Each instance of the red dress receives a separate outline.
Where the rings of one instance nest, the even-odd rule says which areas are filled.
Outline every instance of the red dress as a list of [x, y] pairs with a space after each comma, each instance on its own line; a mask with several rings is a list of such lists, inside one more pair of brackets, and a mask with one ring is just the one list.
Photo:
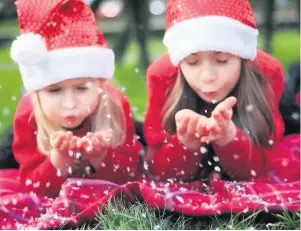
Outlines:
[[[144, 129], [145, 135], [149, 148], [147, 159], [150, 165], [150, 171], [161, 180], [165, 180], [169, 178], [176, 178], [177, 180], [188, 181], [194, 179], [200, 167], [200, 164], [204, 156], [200, 153], [191, 151], [184, 147], [178, 139], [176, 134], [170, 136], [165, 133], [161, 124], [162, 118], [162, 109], [167, 99], [169, 93], [175, 83], [176, 78], [177, 68], [172, 66], [167, 53], [154, 62], [147, 71], [148, 102]], [[236, 138], [226, 146], [221, 148], [214, 146], [214, 150], [224, 171], [234, 179], [239, 180], [243, 180], [266, 175], [272, 172], [285, 178], [299, 178], [299, 155], [291, 152], [290, 148], [285, 145], [281, 145], [284, 129], [284, 124], [278, 108], [273, 109], [276, 132], [276, 139], [272, 141], [274, 144], [272, 149], [257, 148], [250, 140], [248, 136], [238, 128]], [[268, 78], [275, 95], [275, 105], [279, 105], [279, 101], [284, 87], [284, 78], [282, 69], [280, 64], [276, 59], [262, 51], [258, 51], [258, 55], [253, 63], [259, 72]], [[289, 172], [287, 167], [289, 165]]]
[[[35, 134], [36, 128], [35, 120], [31, 118], [32, 112], [31, 95], [26, 95], [21, 100], [16, 110], [13, 127], [14, 127], [14, 134], [13, 149], [14, 155], [20, 166], [20, 175], [21, 181], [26, 187], [27, 191], [32, 191], [40, 195], [52, 197], [57, 196], [65, 179], [57, 176], [57, 171], [50, 161], [48, 156], [40, 152], [37, 147], [37, 143]], [[109, 150], [101, 168], [91, 178], [107, 180], [119, 184], [123, 184], [129, 181], [134, 181], [139, 174], [139, 169], [138, 165], [139, 155], [142, 146], [135, 138], [135, 130], [130, 107], [128, 99], [124, 96], [122, 92], [112, 87], [110, 89], [112, 94], [114, 94], [122, 100], [122, 105], [126, 120], [126, 139], [125, 144], [115, 150]]]

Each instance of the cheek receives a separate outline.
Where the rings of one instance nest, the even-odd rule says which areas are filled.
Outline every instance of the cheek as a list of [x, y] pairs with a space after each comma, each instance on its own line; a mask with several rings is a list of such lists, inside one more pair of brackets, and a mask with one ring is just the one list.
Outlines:
[[57, 115], [59, 114], [58, 107], [60, 100], [61, 99], [57, 96], [40, 95], [40, 99], [41, 105], [42, 110], [47, 117], [53, 118]]
[[99, 102], [99, 99], [100, 97], [97, 91], [91, 91], [93, 92], [88, 92], [80, 97], [81, 99], [81, 110], [84, 110], [82, 111], [87, 112], [87, 116], [88, 115], [93, 112], [96, 108]]
[[230, 90], [232, 90], [235, 86], [237, 83], [239, 79], [240, 73], [240, 67], [229, 67], [226, 69], [222, 70], [221, 75], [222, 75], [221, 82], [223, 82], [223, 85], [227, 87]]

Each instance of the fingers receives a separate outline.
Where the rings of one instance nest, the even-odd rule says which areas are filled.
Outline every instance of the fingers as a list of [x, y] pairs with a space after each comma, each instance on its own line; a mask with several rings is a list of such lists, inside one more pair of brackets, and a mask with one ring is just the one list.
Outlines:
[[179, 122], [177, 124], [177, 131], [179, 135], [184, 135], [186, 132], [189, 120], [189, 118], [187, 117], [185, 118]]
[[63, 140], [61, 144], [58, 149], [58, 150], [63, 151], [65, 151], [69, 149], [69, 146], [70, 140], [72, 136], [72, 132], [69, 132], [68, 130], [68, 132], [63, 135], [62, 134]]
[[186, 136], [189, 138], [195, 138], [196, 136], [196, 129], [198, 124], [199, 118], [197, 117], [193, 117], [195, 118], [190, 118], [190, 120], [187, 126]]
[[52, 147], [56, 149], [60, 149], [59, 148], [63, 142], [64, 140], [64, 132], [60, 131], [59, 132], [55, 132], [57, 133], [53, 136], [55, 137], [51, 143], [52, 143]]
[[76, 149], [76, 145], [78, 138], [76, 136], [72, 136], [69, 143], [69, 149], [72, 150]]

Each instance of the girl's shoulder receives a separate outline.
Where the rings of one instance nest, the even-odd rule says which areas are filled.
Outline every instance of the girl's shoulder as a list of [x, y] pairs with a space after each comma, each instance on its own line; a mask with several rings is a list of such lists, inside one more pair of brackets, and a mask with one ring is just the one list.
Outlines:
[[24, 116], [28, 116], [28, 117], [32, 115], [33, 110], [31, 98], [31, 94], [29, 93], [28, 93], [21, 97], [21, 98], [17, 106], [15, 114], [15, 117]]
[[172, 65], [168, 53], [165, 53], [154, 61], [148, 68], [147, 71], [147, 83], [159, 84], [167, 87], [174, 84], [175, 81], [177, 76], [178, 70], [178, 68]]

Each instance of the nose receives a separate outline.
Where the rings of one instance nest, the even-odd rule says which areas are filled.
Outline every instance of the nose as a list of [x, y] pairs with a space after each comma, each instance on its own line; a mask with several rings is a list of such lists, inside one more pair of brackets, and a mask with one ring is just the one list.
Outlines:
[[202, 66], [200, 76], [200, 80], [205, 83], [210, 83], [215, 81], [217, 77], [216, 74], [215, 69], [213, 65], [209, 63], [204, 63]]
[[61, 99], [61, 104], [63, 108], [68, 109], [74, 109], [76, 106], [76, 98], [75, 94], [71, 91], [67, 91], [69, 92], [65, 92], [65, 93], [62, 100]]

